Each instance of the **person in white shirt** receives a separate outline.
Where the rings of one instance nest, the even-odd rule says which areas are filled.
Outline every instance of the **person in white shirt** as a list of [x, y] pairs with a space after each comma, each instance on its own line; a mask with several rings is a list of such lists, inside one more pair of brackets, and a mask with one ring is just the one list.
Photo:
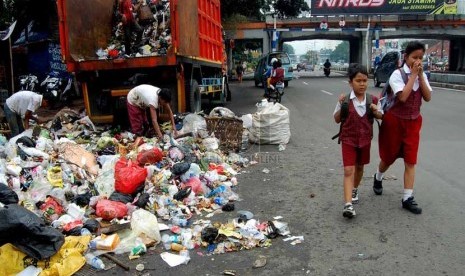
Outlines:
[[132, 132], [141, 137], [144, 133], [144, 126], [147, 122], [146, 111], [148, 107], [150, 110], [150, 114], [153, 127], [158, 138], [162, 138], [162, 133], [158, 124], [158, 118], [157, 111], [160, 107], [167, 111], [173, 128], [173, 133], [176, 137], [177, 134], [175, 126], [174, 117], [170, 106], [171, 98], [171, 93], [169, 89], [163, 89], [150, 85], [144, 84], [135, 87], [128, 92], [127, 99], [127, 105], [130, 124]]
[[46, 99], [41, 95], [31, 91], [20, 91], [15, 93], [6, 100], [4, 107], [5, 116], [10, 127], [11, 132], [11, 136], [13, 137], [23, 132], [24, 130], [29, 128], [29, 120], [33, 120], [40, 124], [47, 121], [32, 115], [41, 107], [47, 107], [49, 103], [48, 99]]

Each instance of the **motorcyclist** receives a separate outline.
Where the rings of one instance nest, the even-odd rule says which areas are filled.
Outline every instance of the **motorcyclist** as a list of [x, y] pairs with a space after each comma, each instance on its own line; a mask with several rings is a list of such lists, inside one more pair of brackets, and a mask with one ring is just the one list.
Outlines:
[[278, 82], [284, 82], [284, 75], [285, 73], [283, 68], [282, 67], [282, 62], [279, 60], [273, 64], [273, 67], [269, 83], [271, 88], [274, 88]]
[[[264, 85], [265, 94], [264, 92], [264, 97], [267, 97], [268, 93], [269, 83], [269, 81], [268, 81], [271, 76], [273, 68], [268, 68], [266, 72], [264, 73], [265, 81], [263, 87]], [[271, 65], [275, 64], [278, 60], [277, 58], [272, 58], [270, 62]]]
[[329, 77], [330, 72], [331, 64], [329, 61], [329, 59], [326, 59], [326, 62], [324, 64], [324, 72], [327, 77]]

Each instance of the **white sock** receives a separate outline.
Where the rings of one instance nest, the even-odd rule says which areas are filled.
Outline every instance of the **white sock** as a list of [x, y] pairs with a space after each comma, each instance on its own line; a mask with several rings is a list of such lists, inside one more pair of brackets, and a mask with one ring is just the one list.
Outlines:
[[412, 196], [413, 193], [413, 189], [404, 189], [403, 194], [403, 201], [405, 201]]
[[381, 173], [379, 170], [379, 168], [376, 174], [376, 180], [381, 181], [383, 180], [384, 174], [385, 173]]
[[352, 204], [352, 202], [349, 202], [345, 203], [345, 206], [351, 206]]

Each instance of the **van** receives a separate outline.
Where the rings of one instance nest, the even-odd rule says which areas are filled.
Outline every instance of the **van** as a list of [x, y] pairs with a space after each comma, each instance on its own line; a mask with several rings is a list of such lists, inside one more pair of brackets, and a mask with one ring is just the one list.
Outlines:
[[282, 62], [282, 67], [285, 72], [284, 83], [287, 88], [289, 81], [293, 79], [293, 70], [290, 59], [288, 54], [284, 52], [274, 52], [264, 55], [259, 61], [255, 69], [254, 76], [255, 86], [258, 87], [264, 84], [265, 80], [264, 75], [268, 69], [272, 67], [271, 60], [274, 58], [276, 58]]
[[[393, 51], [387, 53], [381, 60], [379, 64], [375, 67], [374, 76], [374, 83], [375, 87], [379, 87], [381, 83], [386, 83], [393, 72], [402, 65], [403, 59], [403, 54], [398, 51]], [[425, 54], [422, 62], [423, 66], [423, 70], [429, 80], [430, 74], [430, 62], [429, 57]]]

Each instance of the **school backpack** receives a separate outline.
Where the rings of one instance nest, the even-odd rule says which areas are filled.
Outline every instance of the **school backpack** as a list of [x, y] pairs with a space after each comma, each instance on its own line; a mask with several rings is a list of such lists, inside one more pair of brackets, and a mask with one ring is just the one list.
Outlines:
[[[389, 78], [381, 92], [380, 99], [381, 108], [385, 114], [386, 110], [387, 111], [394, 105], [395, 101], [395, 95], [389, 83]], [[403, 68], [399, 68], [402, 78], [406, 85], [408, 81], [408, 77], [406, 73]]]
[[[343, 102], [341, 103], [340, 118], [341, 116], [340, 128], [338, 133], [332, 137], [332, 140], [338, 138], [338, 144], [340, 144], [340, 136], [343, 126], [343, 125], [347, 118], [349, 114], [350, 94], [347, 94], [344, 98]], [[371, 110], [370, 106], [373, 102], [373, 97], [372, 95], [367, 93], [366, 96], [366, 108], [367, 116], [371, 123], [373, 123], [374, 119], [373, 111]]]

